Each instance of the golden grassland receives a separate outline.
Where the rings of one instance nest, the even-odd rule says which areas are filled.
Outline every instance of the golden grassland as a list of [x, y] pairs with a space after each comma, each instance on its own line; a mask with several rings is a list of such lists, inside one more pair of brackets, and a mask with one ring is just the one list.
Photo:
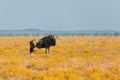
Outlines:
[[120, 37], [108, 36], [107, 37], [101, 36], [96, 37], [92, 36], [79, 36], [81, 37], [73, 36], [69, 36], [59, 37], [57, 40], [57, 45], [54, 47], [50, 47], [50, 53], [52, 54], [47, 54], [45, 53], [45, 49], [40, 49], [40, 50], [36, 48], [35, 49], [34, 53], [30, 55], [29, 52], [29, 41], [33, 39], [39, 39], [43, 37], [41, 36], [39, 37], [0, 37], [0, 80], [120, 80]]

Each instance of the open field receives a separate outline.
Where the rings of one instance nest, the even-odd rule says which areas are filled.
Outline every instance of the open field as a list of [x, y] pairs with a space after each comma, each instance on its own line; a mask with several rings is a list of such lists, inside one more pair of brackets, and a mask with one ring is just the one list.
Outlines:
[[45, 53], [45, 49], [40, 49], [40, 50], [36, 48], [33, 54], [31, 56], [29, 53], [29, 41], [33, 39], [38, 39], [42, 37], [0, 37], [0, 80], [120, 80], [120, 37], [109, 36], [107, 37], [100, 36], [96, 37], [91, 36], [77, 37], [75, 36], [71, 37], [65, 36], [63, 37], [59, 37], [57, 40], [57, 45], [54, 47], [50, 47], [50, 53], [52, 54], [47, 54]]

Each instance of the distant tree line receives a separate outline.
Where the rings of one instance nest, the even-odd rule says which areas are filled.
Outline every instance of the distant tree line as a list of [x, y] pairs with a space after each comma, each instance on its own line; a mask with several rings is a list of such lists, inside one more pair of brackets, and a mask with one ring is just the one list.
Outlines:
[[46, 32], [44, 33], [18, 33], [20, 34], [16, 33], [7, 33], [9, 34], [5, 33], [7, 34], [1, 34], [0, 32], [0, 36], [38, 36], [47, 35], [51, 34], [61, 36], [120, 36], [120, 32], [100, 32], [102, 33], [98, 32], [95, 32], [91, 33], [93, 32], [87, 33], [83, 33], [85, 32], [81, 33], [77, 32], [79, 33], [76, 32], [62, 32], [64, 33], [60, 32], [47, 32], [49, 33]]

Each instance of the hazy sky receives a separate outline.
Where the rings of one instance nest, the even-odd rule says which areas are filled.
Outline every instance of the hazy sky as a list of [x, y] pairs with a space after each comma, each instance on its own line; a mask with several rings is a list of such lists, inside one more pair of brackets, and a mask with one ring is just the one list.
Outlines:
[[21, 29], [32, 28], [36, 28], [44, 30], [82, 30], [89, 29], [102, 30], [106, 29], [113, 30], [120, 30], [120, 0], [0, 0], [0, 29]]

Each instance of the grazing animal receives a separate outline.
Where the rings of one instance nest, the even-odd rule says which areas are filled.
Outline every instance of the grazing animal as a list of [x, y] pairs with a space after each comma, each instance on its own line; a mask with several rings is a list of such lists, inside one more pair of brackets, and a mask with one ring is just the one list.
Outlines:
[[57, 36], [56, 38], [52, 35], [48, 36], [46, 36], [39, 40], [35, 40], [35, 39], [31, 41], [30, 42], [30, 55], [32, 53], [35, 47], [40, 48], [38, 49], [42, 48], [45, 48], [46, 52], [46, 53], [50, 53], [49, 50], [50, 46], [55, 46], [56, 44], [56, 40]]

